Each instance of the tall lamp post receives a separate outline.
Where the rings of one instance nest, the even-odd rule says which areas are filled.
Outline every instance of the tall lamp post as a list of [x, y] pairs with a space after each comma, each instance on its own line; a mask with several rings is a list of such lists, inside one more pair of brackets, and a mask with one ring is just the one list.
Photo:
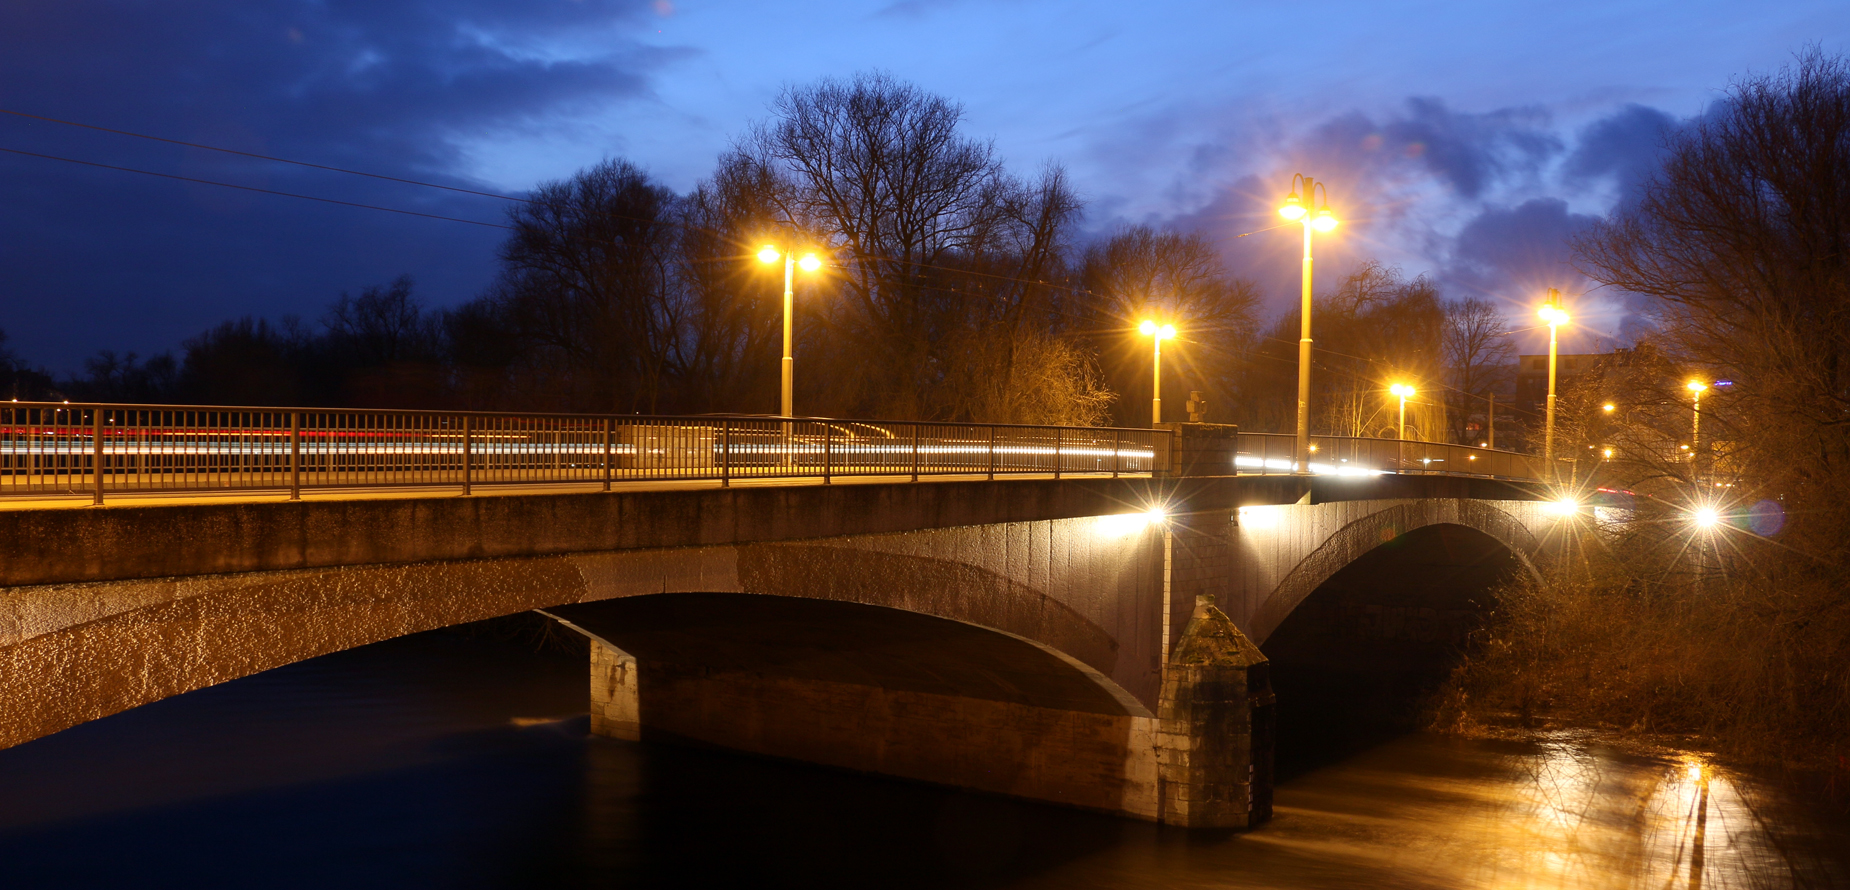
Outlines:
[[1558, 326], [1568, 323], [1570, 316], [1560, 305], [1560, 293], [1551, 287], [1548, 291], [1548, 301], [1539, 311], [1540, 318], [1548, 324], [1550, 333], [1548, 369], [1548, 385], [1544, 439], [1544, 457], [1545, 477], [1552, 480], [1555, 476], [1554, 458], [1558, 343]]
[[1405, 414], [1407, 399], [1413, 396], [1416, 391], [1412, 385], [1395, 383], [1390, 386], [1390, 393], [1397, 396], [1399, 400], [1397, 459], [1398, 464], [1397, 471], [1404, 470]]
[[1702, 393], [1709, 387], [1700, 381], [1691, 379], [1686, 385], [1687, 389], [1691, 391], [1693, 401], [1691, 450], [1692, 478], [1694, 478], [1695, 470], [1699, 465], [1699, 456], [1700, 401]]
[[1313, 231], [1329, 232], [1339, 224], [1327, 207], [1327, 187], [1324, 188], [1324, 199], [1318, 210], [1313, 213], [1309, 206], [1316, 203], [1315, 190], [1325, 185], [1301, 174], [1295, 174], [1291, 192], [1279, 212], [1287, 221], [1302, 221], [1304, 250], [1302, 262], [1301, 307], [1301, 337], [1299, 347], [1299, 362], [1295, 450], [1296, 472], [1307, 475], [1310, 471], [1309, 396], [1312, 346], [1311, 327], [1312, 295], [1312, 251]]
[[807, 253], [799, 259], [791, 251], [780, 251], [776, 246], [766, 244], [757, 254], [759, 260], [768, 264], [776, 262], [780, 258], [784, 260], [783, 321], [783, 348], [781, 364], [781, 416], [793, 418], [793, 294], [794, 272], [799, 267], [806, 272], [815, 272], [821, 265], [821, 261], [812, 253]]
[[1171, 324], [1157, 325], [1153, 320], [1144, 320], [1139, 327], [1139, 332], [1153, 339], [1152, 414], [1152, 429], [1156, 428], [1161, 422], [1160, 378], [1161, 364], [1161, 341], [1176, 337], [1176, 328]]

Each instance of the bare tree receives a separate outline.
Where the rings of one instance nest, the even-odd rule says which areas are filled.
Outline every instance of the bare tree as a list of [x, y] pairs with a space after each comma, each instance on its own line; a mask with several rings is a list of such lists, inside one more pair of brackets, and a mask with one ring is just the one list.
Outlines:
[[1125, 395], [1117, 410], [1119, 424], [1143, 425], [1150, 396], [1150, 341], [1135, 330], [1144, 318], [1177, 325], [1179, 339], [1165, 353], [1170, 393], [1203, 390], [1218, 418], [1232, 420], [1233, 380], [1256, 325], [1257, 287], [1250, 282], [1235, 278], [1226, 270], [1216, 248], [1200, 235], [1158, 231], [1147, 226], [1132, 226], [1085, 251], [1081, 276], [1084, 290], [1063, 300], [1063, 306], [1074, 316], [1070, 323], [1087, 337], [1103, 361], [1108, 386]]
[[1492, 303], [1474, 297], [1444, 303], [1445, 323], [1443, 339], [1444, 359], [1448, 378], [1453, 442], [1473, 444], [1466, 428], [1474, 415], [1488, 417], [1490, 405], [1489, 395], [1497, 391], [1508, 381], [1516, 359], [1515, 345], [1509, 337], [1508, 320]]
[[627, 161], [605, 161], [567, 180], [539, 185], [530, 201], [509, 212], [514, 231], [502, 249], [503, 274], [497, 289], [524, 339], [531, 344], [539, 371], [533, 397], [598, 410], [653, 411], [658, 407], [680, 317], [671, 287], [677, 197]]
[[812, 86], [785, 90], [773, 105], [774, 119], [756, 129], [744, 148], [753, 159], [794, 186], [780, 197], [783, 226], [816, 233], [839, 265], [833, 282], [843, 297], [822, 311], [818, 333], [831, 345], [818, 363], [832, 390], [809, 395], [834, 409], [901, 417], [967, 416], [976, 404], [994, 404], [980, 389], [996, 379], [1012, 379], [1019, 345], [1031, 343], [1047, 329], [1048, 284], [1061, 271], [1069, 231], [1080, 205], [1056, 167], [1030, 185], [1006, 173], [991, 144], [960, 135], [961, 106], [883, 74], [861, 74], [848, 81], [826, 80]]

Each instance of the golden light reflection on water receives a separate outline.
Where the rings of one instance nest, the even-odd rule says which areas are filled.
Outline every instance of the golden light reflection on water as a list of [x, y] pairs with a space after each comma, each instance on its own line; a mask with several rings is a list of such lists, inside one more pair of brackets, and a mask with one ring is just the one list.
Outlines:
[[1177, 832], [1162, 831], [1151, 848], [1132, 856], [1134, 845], [1108, 851], [1020, 886], [1077, 887], [1492, 888], [1499, 890], [1568, 890], [1803, 887], [1850, 887], [1850, 838], [1842, 821], [1800, 808], [1769, 784], [1721, 769], [1691, 756], [1624, 754], [1564, 737], [1539, 744], [1469, 741], [1413, 735], [1281, 784], [1274, 823], [1260, 830], [1209, 842]]
[[[1279, 791], [1281, 817], [1271, 838], [1263, 830], [1247, 838], [1350, 861], [1364, 870], [1381, 870], [1385, 885], [1479, 887], [1524, 890], [1567, 888], [1753, 888], [1775, 886], [1837, 886], [1841, 864], [1805, 854], [1803, 844], [1778, 836], [1778, 819], [1726, 774], [1694, 758], [1624, 756], [1564, 740], [1489, 759], [1490, 771], [1424, 776], [1417, 767], [1396, 775], [1387, 762], [1356, 769], [1345, 763], [1305, 778], [1305, 806], [1297, 806], [1290, 788]], [[1365, 813], [1343, 812], [1339, 799], [1342, 786], [1386, 797]]]

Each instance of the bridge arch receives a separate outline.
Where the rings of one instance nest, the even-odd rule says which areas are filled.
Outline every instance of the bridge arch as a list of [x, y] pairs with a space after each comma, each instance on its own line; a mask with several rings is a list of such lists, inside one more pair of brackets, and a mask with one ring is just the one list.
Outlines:
[[[1543, 541], [1533, 530], [1538, 517], [1535, 504], [1450, 498], [1394, 501], [1351, 517], [1295, 564], [1256, 609], [1248, 631], [1255, 641], [1262, 643], [1315, 591], [1340, 571], [1380, 546], [1415, 530], [1443, 525], [1459, 526], [1480, 533], [1506, 547], [1528, 575], [1540, 577], [1535, 560], [1540, 557]], [[1350, 508], [1367, 502], [1352, 502], [1341, 506]]]
[[1096, 684], [1132, 715], [1151, 712], [1117, 679], [1121, 643], [1110, 630], [1043, 588], [955, 558], [811, 541], [307, 569], [0, 589], [0, 733], [0, 749], [157, 700], [321, 655], [404, 635], [542, 608], [660, 593], [763, 594], [895, 609], [978, 627], [1036, 647]]

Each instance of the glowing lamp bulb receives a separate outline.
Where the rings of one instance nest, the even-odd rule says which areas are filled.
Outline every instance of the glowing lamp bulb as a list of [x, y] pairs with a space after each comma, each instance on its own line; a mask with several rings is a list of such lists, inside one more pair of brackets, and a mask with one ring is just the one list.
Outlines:
[[770, 263], [774, 262], [781, 258], [781, 253], [772, 246], [766, 245], [757, 253], [757, 257], [761, 262]]
[[1540, 318], [1551, 326], [1567, 324], [1569, 318], [1569, 313], [1557, 306], [1550, 304], [1542, 307], [1539, 312]]
[[1715, 509], [1706, 507], [1696, 510], [1692, 515], [1692, 521], [1700, 528], [1706, 529], [1714, 527], [1720, 520], [1719, 514]]
[[1285, 204], [1279, 208], [1280, 215], [1288, 221], [1295, 221], [1303, 218], [1307, 214], [1307, 210], [1302, 204], [1298, 195], [1294, 190], [1286, 200]]
[[1150, 508], [1145, 514], [1149, 520], [1154, 523], [1162, 523], [1166, 518], [1166, 512], [1164, 508], [1160, 506], [1156, 506]]
[[1314, 229], [1320, 232], [1329, 232], [1338, 226], [1338, 220], [1326, 209], [1320, 211], [1311, 224]]
[[1615, 405], [1611, 403], [1607, 403], [1602, 406], [1602, 411], [1609, 413], [1613, 412], [1615, 409]]
[[798, 261], [797, 265], [805, 272], [813, 272], [820, 268], [822, 264], [820, 259], [813, 254], [806, 254]]
[[1391, 385], [1390, 390], [1391, 394], [1403, 398], [1412, 397], [1415, 393], [1415, 388], [1410, 385], [1396, 383]]
[[1162, 339], [1173, 339], [1176, 335], [1176, 328], [1171, 324], [1166, 324], [1161, 327], [1159, 334]]
[[1708, 386], [1700, 381], [1692, 380], [1685, 385], [1689, 390], [1695, 393], [1700, 393], [1706, 390]]
[[1145, 320], [1139, 325], [1139, 331], [1143, 334], [1147, 336], [1155, 335], [1158, 331], [1157, 325], [1153, 321]]

